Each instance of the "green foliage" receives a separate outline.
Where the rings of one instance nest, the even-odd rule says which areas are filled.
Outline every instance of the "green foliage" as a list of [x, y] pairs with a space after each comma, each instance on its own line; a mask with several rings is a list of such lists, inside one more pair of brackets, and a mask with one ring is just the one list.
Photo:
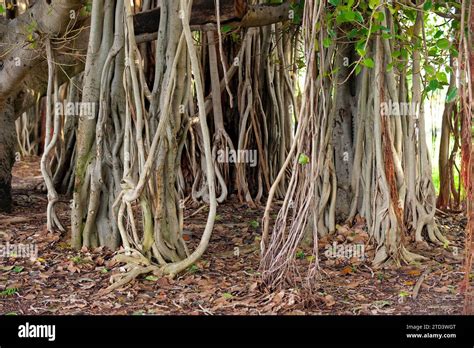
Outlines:
[[24, 267], [22, 266], [15, 266], [12, 271], [15, 273], [21, 273], [24, 269]]
[[449, 40], [444, 38], [442, 39], [437, 40], [436, 45], [439, 49], [445, 50], [449, 48], [451, 44]]
[[[422, 74], [422, 80], [425, 88], [424, 94], [446, 89], [449, 84], [449, 79], [451, 71], [449, 58], [458, 56], [457, 48], [451, 38], [458, 36], [460, 23], [458, 19], [448, 19], [441, 17], [438, 13], [452, 14], [459, 5], [456, 1], [437, 2], [432, 0], [425, 0], [422, 5], [424, 25], [424, 35], [419, 37], [414, 36], [415, 23], [419, 10], [393, 2], [382, 2], [378, 0], [359, 1], [351, 0], [327, 0], [331, 11], [327, 11], [325, 20], [321, 27], [326, 29], [329, 36], [323, 39], [323, 47], [326, 48], [349, 41], [353, 43], [359, 57], [350, 64], [357, 75], [361, 72], [363, 67], [370, 69], [375, 67], [374, 58], [368, 55], [369, 42], [377, 35], [391, 42], [392, 50], [391, 60], [385, 62], [385, 70], [389, 72], [396, 69], [395, 74], [402, 70], [406, 72], [408, 81], [411, 79], [413, 54], [415, 50], [421, 52]], [[447, 100], [456, 99], [456, 91], [450, 91]], [[306, 164], [305, 157], [300, 154], [299, 163]], [[387, 21], [387, 9], [393, 18]], [[336, 68], [331, 68], [329, 75], [336, 73]], [[390, 23], [389, 27], [384, 23]]]
[[299, 155], [298, 162], [299, 164], [304, 165], [308, 164], [310, 161], [309, 157], [305, 154], [304, 155], [303, 153]]
[[85, 5], [81, 8], [80, 12], [82, 16], [89, 16], [92, 12], [92, 0], [88, 0]]
[[362, 63], [363, 65], [369, 68], [373, 68], [375, 67], [375, 63], [374, 63], [373, 59], [369, 58], [367, 58], [362, 61]]
[[326, 37], [323, 41], [323, 46], [326, 48], [330, 47], [332, 43], [332, 40], [328, 37]]
[[299, 259], [305, 259], [306, 255], [304, 251], [300, 250], [296, 252], [296, 258]]
[[0, 4], [0, 14], [4, 14], [5, 13], [5, 9], [4, 9], [3, 5]]
[[81, 264], [85, 262], [81, 257], [82, 256], [77, 255], [77, 256], [72, 257], [70, 260], [75, 264]]
[[225, 292], [227, 293], [223, 293], [222, 296], [224, 299], [232, 299], [234, 297], [231, 293]]
[[458, 91], [457, 87], [454, 87], [449, 90], [446, 97], [446, 103], [450, 103], [454, 101], [457, 97]]
[[373, 9], [377, 8], [376, 7], [379, 3], [379, 1], [377, 0], [369, 0], [369, 5], [368, 3], [369, 8], [373, 10]]
[[19, 292], [19, 289], [17, 288], [9, 288], [0, 292], [0, 297], [7, 297], [12, 296]]
[[406, 297], [410, 295], [411, 294], [407, 292], [402, 290], [401, 292], [400, 290], [399, 296], [402, 297]]
[[255, 229], [257, 229], [260, 225], [258, 221], [254, 220], [250, 221], [250, 226]]
[[201, 270], [200, 269], [196, 264], [191, 265], [193, 266], [188, 267], [187, 271], [190, 273], [196, 273]]
[[423, 8], [424, 11], [429, 11], [432, 7], [433, 5], [432, 0], [428, 0], [424, 3]]
[[158, 280], [159, 278], [153, 275], [150, 275], [145, 278], [145, 279], [149, 281], [153, 281], [154, 282]]
[[221, 26], [221, 33], [224, 34], [228, 33], [232, 30], [232, 26], [228, 25], [225, 25]]
[[290, 9], [292, 14], [291, 19], [293, 24], [300, 25], [302, 22], [302, 18], [304, 10], [304, 4], [305, 2], [306, 1], [303, 0], [293, 3], [290, 4]]

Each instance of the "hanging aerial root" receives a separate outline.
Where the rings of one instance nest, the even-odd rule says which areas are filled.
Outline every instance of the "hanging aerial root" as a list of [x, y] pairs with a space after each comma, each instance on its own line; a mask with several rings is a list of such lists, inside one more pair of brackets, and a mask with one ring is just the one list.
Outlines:
[[[206, 117], [206, 111], [200, 67], [189, 24], [190, 2], [182, 0], [179, 5], [175, 3], [167, 3], [179, 11], [183, 32], [175, 32], [174, 41], [169, 40], [168, 44], [174, 47], [165, 75], [167, 79], [163, 84], [161, 92], [150, 98], [159, 98], [161, 114], [151, 141], [145, 114], [143, 99], [145, 94], [141, 88], [137, 77], [142, 75], [140, 65], [134, 65], [137, 44], [133, 40], [133, 27], [130, 3], [125, 2], [125, 12], [127, 17], [126, 28], [129, 40], [126, 46], [126, 57], [131, 57], [125, 87], [131, 87], [132, 93], [127, 95], [127, 113], [125, 129], [126, 135], [124, 147], [130, 156], [125, 161], [122, 191], [114, 206], [118, 208], [118, 225], [126, 249], [115, 257], [115, 261], [125, 263], [120, 274], [114, 275], [110, 280], [114, 283], [100, 293], [107, 293], [123, 286], [141, 275], [152, 272], [160, 276], [164, 275], [173, 276], [183, 271], [193, 264], [202, 256], [208, 245], [214, 224], [217, 204], [215, 183], [214, 164], [212, 160], [211, 143]], [[171, 118], [176, 102], [182, 103], [180, 91], [190, 88], [191, 78], [182, 80], [177, 77], [185, 74], [186, 45], [195, 82], [194, 89], [198, 103], [203, 148], [209, 197], [209, 213], [205, 229], [200, 242], [194, 252], [189, 253], [182, 237], [183, 217], [178, 203], [179, 197], [176, 187], [176, 177], [173, 172], [176, 168], [176, 134], [171, 124], [178, 121]], [[134, 205], [140, 200], [141, 204], [142, 227], [137, 221]], [[154, 174], [161, 171], [167, 174], [155, 181]], [[132, 143], [133, 125], [137, 128], [135, 133], [136, 141]], [[180, 253], [178, 249], [180, 242], [184, 252]], [[172, 18], [174, 25], [178, 27], [176, 18]], [[135, 124], [129, 118], [134, 113]], [[139, 138], [145, 128], [144, 139]], [[137, 166], [132, 166], [132, 161], [136, 161]], [[157, 259], [159, 264], [153, 264]], [[133, 179], [136, 173], [138, 178]]]
[[[54, 231], [56, 228], [63, 232], [65, 231], [56, 213], [55, 206], [59, 199], [53, 181], [51, 167], [51, 157], [58, 141], [60, 130], [60, 116], [56, 111], [52, 111], [52, 101], [53, 87], [54, 89], [54, 102], [57, 102], [58, 95], [58, 83], [53, 53], [49, 37], [46, 40], [46, 48], [48, 64], [48, 81], [47, 94], [46, 117], [46, 127], [45, 150], [41, 159], [41, 171], [47, 188], [48, 194], [47, 221], [47, 227], [48, 231]], [[51, 137], [51, 129], [53, 129], [53, 134]]]

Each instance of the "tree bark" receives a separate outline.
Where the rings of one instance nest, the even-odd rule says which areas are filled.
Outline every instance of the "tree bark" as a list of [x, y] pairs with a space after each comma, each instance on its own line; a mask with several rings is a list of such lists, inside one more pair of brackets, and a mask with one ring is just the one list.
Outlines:
[[338, 54], [336, 65], [339, 69], [337, 78], [340, 85], [337, 88], [336, 105], [336, 109], [333, 132], [334, 152], [334, 161], [337, 179], [336, 210], [336, 216], [338, 220], [346, 220], [350, 212], [350, 207], [352, 199], [351, 187], [351, 177], [353, 162], [353, 118], [351, 104], [353, 98], [350, 87], [351, 83], [351, 79], [355, 79], [353, 75], [350, 75], [351, 69], [346, 62], [351, 62], [354, 49], [353, 45], [341, 44], [339, 48], [340, 54]]
[[11, 185], [11, 180], [12, 176], [11, 172], [14, 164], [15, 158], [16, 131], [15, 126], [13, 105], [11, 102], [7, 102], [0, 106], [0, 185], [0, 211], [8, 212], [12, 211]]
[[[290, 2], [277, 5], [262, 4], [256, 5], [248, 5], [246, 0], [220, 0], [219, 6], [220, 10], [220, 24], [238, 27], [260, 27], [288, 20], [290, 15]], [[191, 29], [205, 30], [203, 29], [215, 30], [217, 22], [216, 10], [214, 0], [193, 0], [192, 15], [190, 22]], [[139, 13], [134, 16], [134, 25], [135, 35], [151, 34], [156, 33], [159, 26], [160, 18], [160, 7]]]

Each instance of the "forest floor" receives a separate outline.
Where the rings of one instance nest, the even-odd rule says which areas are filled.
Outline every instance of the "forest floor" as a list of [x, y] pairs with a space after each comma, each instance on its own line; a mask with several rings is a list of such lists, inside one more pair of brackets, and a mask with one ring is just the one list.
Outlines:
[[[68, 234], [48, 233], [46, 229], [46, 194], [39, 188], [42, 182], [38, 159], [33, 158], [16, 164], [13, 178], [15, 207], [12, 214], [0, 216], [0, 245], [19, 243], [26, 244], [34, 243], [38, 248], [37, 260], [14, 258], [0, 258], [0, 314], [132, 314], [136, 315], [157, 314], [190, 314], [194, 315], [233, 314], [287, 314], [292, 315], [325, 314], [460, 314], [462, 310], [462, 297], [457, 288], [462, 278], [463, 242], [466, 219], [461, 215], [438, 216], [439, 227], [451, 242], [450, 248], [411, 244], [410, 249], [429, 257], [429, 261], [399, 268], [371, 269], [370, 259], [374, 252], [361, 223], [351, 227], [340, 225], [336, 236], [320, 241], [320, 263], [323, 271], [318, 288], [310, 293], [296, 287], [270, 293], [262, 287], [259, 279], [259, 237], [261, 233], [260, 223], [264, 208], [252, 209], [235, 201], [219, 206], [215, 227], [209, 247], [201, 261], [175, 279], [159, 278], [153, 276], [143, 277], [107, 295], [97, 296], [98, 292], [108, 286], [111, 274], [120, 272], [120, 265], [113, 262], [113, 252], [102, 249], [77, 251], [70, 248]], [[185, 210], [185, 236], [191, 248], [196, 245], [204, 228], [207, 212], [205, 208], [196, 213], [196, 207]], [[366, 259], [328, 258], [325, 252], [334, 241], [346, 245], [365, 243]], [[304, 272], [312, 260], [309, 250], [301, 249], [296, 256], [296, 264]], [[58, 205], [59, 215], [62, 221], [68, 224], [70, 200], [64, 198]], [[421, 284], [418, 291], [414, 291], [417, 283]]]

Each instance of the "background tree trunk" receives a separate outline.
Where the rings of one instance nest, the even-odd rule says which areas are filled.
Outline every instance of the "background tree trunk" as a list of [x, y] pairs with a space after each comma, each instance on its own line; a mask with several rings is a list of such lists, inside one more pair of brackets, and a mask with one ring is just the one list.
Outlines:
[[349, 216], [352, 199], [351, 184], [351, 176], [354, 156], [353, 151], [353, 141], [354, 131], [353, 127], [354, 121], [352, 106], [354, 102], [354, 97], [352, 93], [351, 87], [355, 78], [354, 74], [351, 74], [351, 69], [348, 64], [353, 61], [354, 45], [344, 44], [339, 45], [336, 63], [336, 68], [339, 69], [337, 76], [338, 81], [341, 85], [337, 87], [336, 111], [335, 113], [333, 131], [334, 153], [334, 162], [337, 180], [336, 207], [335, 213], [338, 222], [345, 221]]
[[13, 167], [15, 159], [16, 131], [14, 117], [13, 103], [9, 101], [0, 106], [0, 183], [0, 212], [10, 212], [12, 208], [11, 185], [11, 180], [12, 176], [11, 171]]

